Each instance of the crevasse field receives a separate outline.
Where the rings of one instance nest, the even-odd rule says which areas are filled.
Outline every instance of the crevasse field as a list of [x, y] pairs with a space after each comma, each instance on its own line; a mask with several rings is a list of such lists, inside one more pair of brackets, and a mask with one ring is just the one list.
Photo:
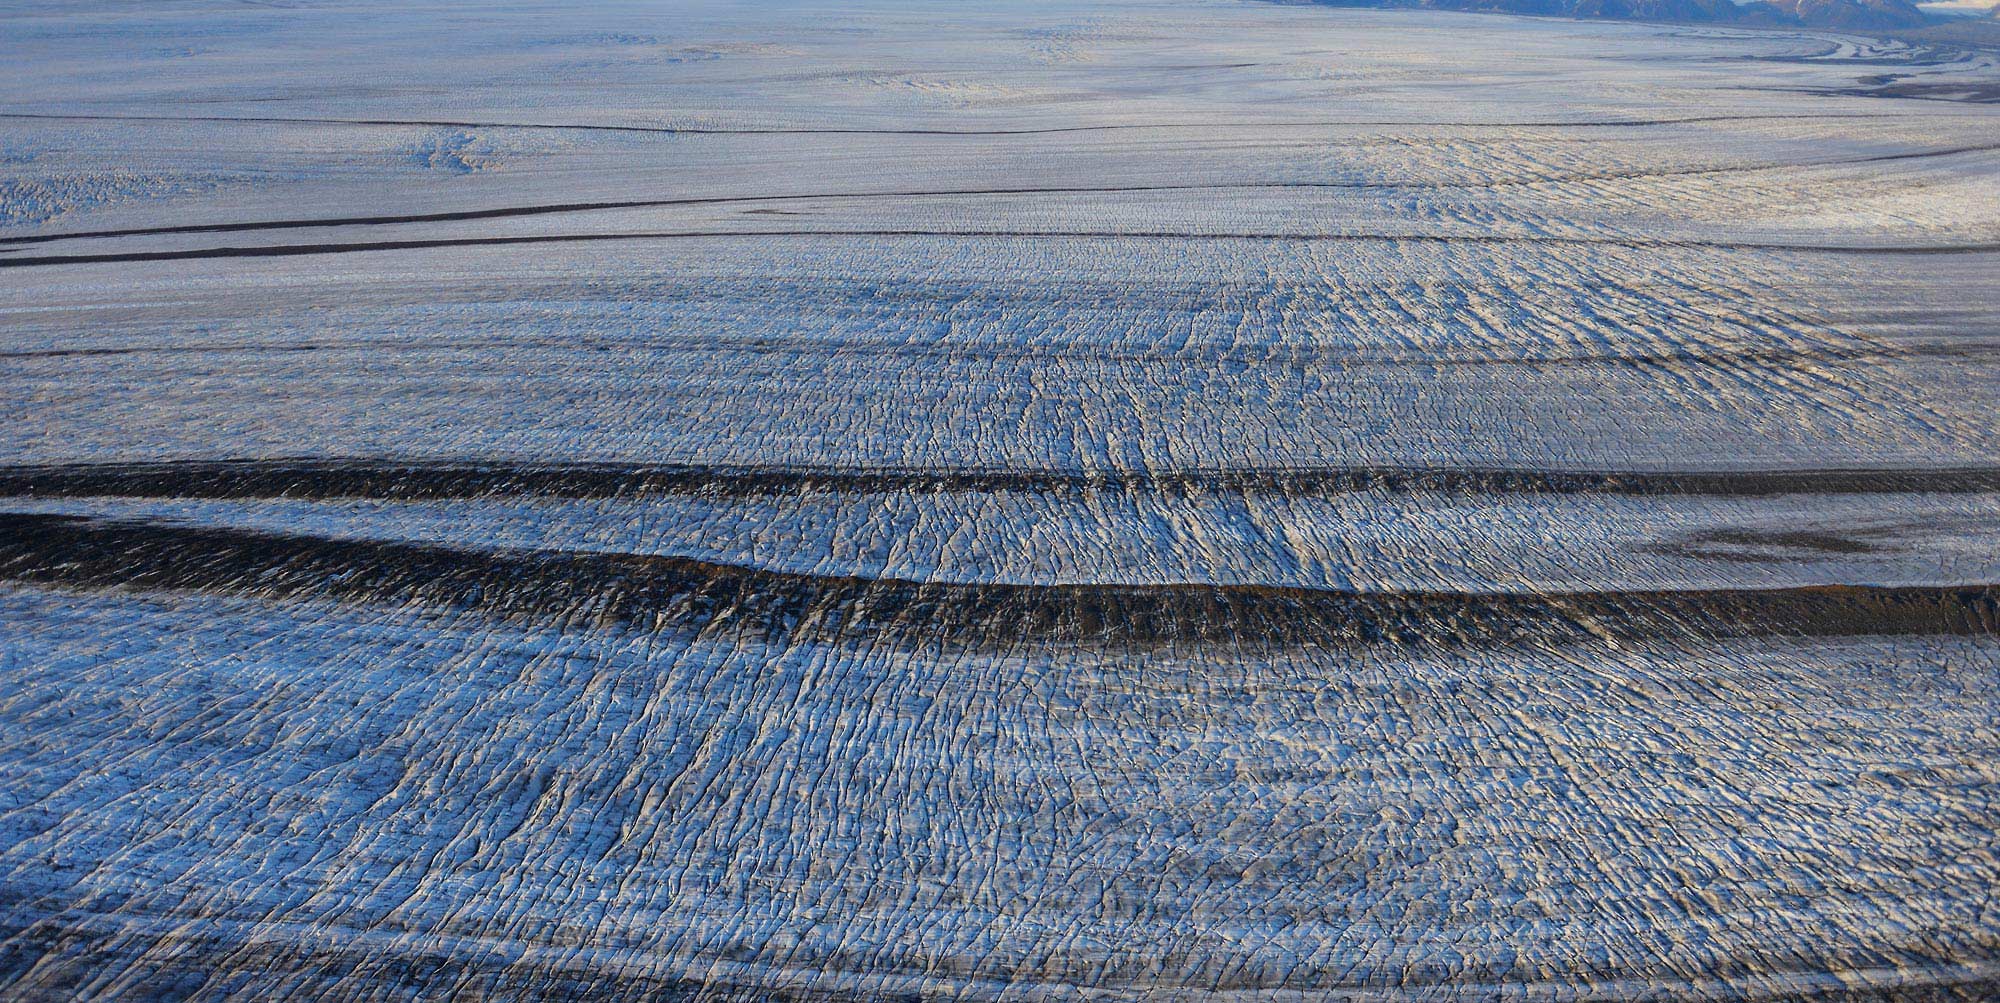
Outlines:
[[1995, 58], [1864, 37], [1191, 0], [287, 4], [78, 2], [0, 5], [0, 999], [49, 1000], [1357, 1001], [1986, 1000], [2000, 993], [2000, 115]]

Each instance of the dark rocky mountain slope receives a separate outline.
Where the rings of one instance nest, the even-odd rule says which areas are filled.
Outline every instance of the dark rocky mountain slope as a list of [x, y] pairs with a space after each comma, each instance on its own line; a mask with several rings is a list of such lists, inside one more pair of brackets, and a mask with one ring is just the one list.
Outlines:
[[1338, 6], [1403, 7], [1430, 9], [1497, 12], [1565, 17], [1782, 26], [1803, 26], [1866, 30], [1920, 27], [1933, 20], [1906, 0], [1762, 0], [1742, 5], [1728, 0], [1365, 0], [1324, 0]]

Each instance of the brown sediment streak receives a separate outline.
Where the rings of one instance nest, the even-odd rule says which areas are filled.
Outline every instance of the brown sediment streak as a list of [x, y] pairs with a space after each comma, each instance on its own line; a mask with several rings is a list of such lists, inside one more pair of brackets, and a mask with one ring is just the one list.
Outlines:
[[283, 124], [340, 126], [452, 128], [604, 132], [676, 135], [777, 135], [1009, 136], [1152, 130], [1196, 130], [1343, 127], [1538, 128], [1636, 128], [1738, 121], [1784, 121], [1894, 117], [1886, 113], [1855, 113], [1711, 115], [1600, 120], [1469, 121], [1409, 120], [1314, 120], [1283, 122], [1181, 122], [1123, 123], [980, 129], [832, 127], [754, 127], [568, 123], [538, 123], [429, 119], [358, 119], [280, 116], [193, 116], [37, 113], [0, 113], [0, 119], [58, 121], [120, 121], [125, 122]]
[[61, 515], [0, 513], [0, 581], [83, 590], [115, 589], [243, 596], [281, 601], [329, 600], [470, 613], [505, 618], [655, 630], [724, 629], [779, 639], [1006, 649], [1022, 643], [1145, 646], [1173, 643], [1483, 645], [1595, 637], [1686, 639], [1728, 636], [1991, 635], [2000, 629], [2000, 585], [1974, 584], [1932, 587], [1823, 586], [1773, 589], [1623, 590], [1539, 594], [1492, 592], [1359, 592], [1236, 584], [1032, 584], [940, 582], [799, 573], [665, 556], [567, 551], [489, 549], [310, 536]]
[[532, 461], [383, 458], [268, 458], [0, 466], [0, 497], [142, 497], [228, 499], [283, 498], [291, 499], [370, 498], [393, 500], [466, 499], [512, 496], [607, 498], [664, 495], [728, 498], [822, 493], [979, 492], [1262, 492], [1307, 495], [1376, 490], [1495, 494], [1568, 494], [1765, 496], [1783, 494], [1976, 493], [2000, 491], [2000, 467], [1713, 470], [1616, 470], [1449, 467], [1363, 466], [1087, 470], [1022, 468], [600, 463], [537, 463]]
[[2000, 144], [1978, 144], [1934, 150], [1922, 150], [1818, 161], [1555, 174], [1461, 181], [1261, 181], [1075, 186], [990, 187], [924, 190], [820, 192], [701, 196], [540, 204], [420, 213], [249, 221], [238, 221], [11, 236], [0, 235], [0, 245], [27, 245], [69, 240], [365, 226], [381, 226], [468, 221], [619, 210], [822, 200], [889, 200], [956, 197], [992, 197], [1251, 190], [1479, 190], [1570, 183], [1667, 178], [1854, 165], [1949, 156], [2000, 149]]
[[2000, 241], [1902, 245], [1801, 244], [1681, 239], [1556, 237], [1540, 236], [1349, 233], [1247, 232], [1072, 230], [932, 229], [883, 229], [721, 230], [551, 234], [498, 237], [441, 238], [305, 244], [232, 246], [170, 250], [0, 257], [0, 269], [110, 263], [307, 256], [423, 249], [549, 244], [720, 239], [844, 238], [881, 239], [910, 238], [1055, 240], [1214, 240], [1313, 243], [1413, 243], [1426, 244], [1600, 246], [1627, 249], [1764, 251], [1818, 254], [1936, 255], [2000, 251]]
[[[1216, 349], [1205, 356], [1216, 361], [1256, 364], [1333, 365], [1344, 367], [1444, 368], [1525, 367], [1651, 367], [1687, 364], [1721, 367], [1764, 366], [1802, 362], [1848, 362], [1922, 358], [1986, 359], [1991, 353], [1983, 344], [1934, 342], [1793, 348], [1704, 348], [1663, 351], [1475, 351], [1393, 352], [1336, 345], [1295, 345]], [[799, 356], [851, 352], [861, 345], [903, 359], [922, 358], [1004, 360], [1086, 357], [1097, 362], [1173, 361], [1185, 355], [1179, 348], [1082, 346], [1059, 348], [1035, 345], [921, 343], [823, 339], [810, 342], [768, 337], [682, 336], [651, 336], [641, 346], [621, 340], [523, 336], [451, 341], [448, 350], [643, 349], [650, 352], [693, 351]], [[39, 360], [141, 356], [281, 355], [326, 352], [362, 352], [374, 355], [404, 351], [434, 353], [442, 346], [435, 340], [396, 339], [310, 342], [247, 342], [53, 347], [0, 351], [0, 359]]]

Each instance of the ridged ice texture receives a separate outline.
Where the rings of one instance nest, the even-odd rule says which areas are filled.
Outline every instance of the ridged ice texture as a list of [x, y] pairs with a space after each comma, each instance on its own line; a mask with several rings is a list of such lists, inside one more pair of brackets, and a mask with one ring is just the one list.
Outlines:
[[0, 3], [0, 1000], [1964, 1000], [2000, 994], [2000, 114], [1995, 57], [1872, 38], [1191, 0], [932, 2], [150, 4]]

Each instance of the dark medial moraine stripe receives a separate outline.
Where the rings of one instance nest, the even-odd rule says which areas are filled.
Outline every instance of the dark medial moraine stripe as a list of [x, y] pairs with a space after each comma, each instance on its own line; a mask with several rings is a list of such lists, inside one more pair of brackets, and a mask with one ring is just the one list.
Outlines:
[[140, 497], [218, 499], [472, 499], [508, 496], [607, 498], [667, 495], [726, 498], [825, 493], [1031, 492], [1036, 493], [1143, 492], [1262, 492], [1300, 496], [1374, 490], [1501, 494], [1565, 494], [1765, 496], [1785, 494], [1980, 493], [2000, 491], [2000, 467], [1643, 471], [1368, 466], [1275, 468], [1202, 468], [1143, 470], [1017, 469], [966, 467], [840, 467], [797, 465], [578, 463], [377, 458], [321, 459], [293, 458], [0, 466], [0, 497]]
[[1181, 642], [1246, 646], [1307, 644], [1448, 646], [1599, 637], [1689, 639], [1730, 636], [1991, 635], [2000, 630], [2000, 586], [1890, 587], [1842, 586], [1729, 590], [1633, 590], [1539, 594], [1472, 592], [1360, 593], [1258, 585], [949, 583], [796, 573], [655, 555], [491, 549], [331, 538], [61, 515], [0, 513], [0, 580], [65, 588], [190, 592], [287, 600], [337, 600], [475, 613], [500, 617], [661, 630], [721, 629], [765, 635], [772, 640], [1007, 649], [1022, 644], [1149, 646]]

